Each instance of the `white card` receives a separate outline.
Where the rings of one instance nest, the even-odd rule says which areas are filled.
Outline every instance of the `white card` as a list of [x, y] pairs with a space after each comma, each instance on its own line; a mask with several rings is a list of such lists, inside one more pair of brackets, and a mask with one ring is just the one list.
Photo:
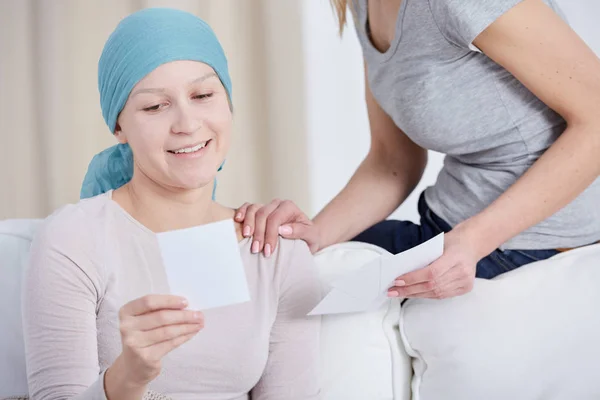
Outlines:
[[437, 259], [443, 254], [444, 240], [444, 234], [442, 233], [427, 242], [396, 255], [384, 255], [366, 264], [357, 270], [343, 276], [332, 283], [333, 288], [327, 295], [308, 315], [317, 315], [362, 312], [376, 309], [386, 302], [388, 289], [392, 287], [396, 278], [407, 273], [426, 267]]
[[185, 297], [189, 303], [188, 309], [202, 310], [246, 302], [250, 300], [249, 292], [244, 268], [233, 220], [225, 220], [220, 222], [184, 229], [156, 234], [169, 285], [171, 294]]

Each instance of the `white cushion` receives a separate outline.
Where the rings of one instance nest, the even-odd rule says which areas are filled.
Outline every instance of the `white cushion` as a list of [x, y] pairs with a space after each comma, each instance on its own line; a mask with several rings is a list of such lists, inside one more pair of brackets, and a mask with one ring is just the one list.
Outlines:
[[443, 301], [427, 300], [410, 300], [402, 307], [400, 326], [403, 341], [409, 354], [414, 358], [413, 400], [457, 399], [466, 400], [504, 400], [508, 399], [531, 400], [583, 400], [600, 398], [600, 289], [600, 244], [564, 253], [547, 260], [528, 265], [489, 281], [477, 280], [473, 292], [464, 296]]
[[[411, 400], [410, 385], [412, 373], [410, 359], [399, 344], [398, 316], [400, 311], [400, 304], [398, 298], [390, 301], [375, 312], [324, 316], [322, 320], [321, 343], [321, 352], [322, 400]], [[382, 249], [368, 244], [352, 243], [345, 243], [328, 247], [315, 256], [322, 281], [324, 294], [330, 290], [330, 283], [341, 275], [357, 269], [373, 259], [387, 253]]]
[[21, 273], [28, 254], [32, 238], [39, 221], [35, 220], [7, 220], [0, 222], [0, 317], [1, 324], [0, 335], [0, 399], [25, 395], [28, 393], [26, 378], [24, 348], [21, 319]]

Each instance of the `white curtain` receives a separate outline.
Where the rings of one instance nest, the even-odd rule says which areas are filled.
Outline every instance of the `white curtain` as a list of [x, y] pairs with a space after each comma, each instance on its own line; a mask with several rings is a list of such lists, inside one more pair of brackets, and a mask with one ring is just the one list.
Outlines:
[[44, 217], [60, 206], [77, 201], [80, 187], [88, 164], [94, 154], [116, 142], [102, 120], [97, 87], [97, 62], [106, 39], [122, 17], [141, 8], [163, 6], [185, 9], [205, 19], [215, 30], [227, 54], [232, 77], [235, 127], [232, 147], [224, 170], [220, 173], [217, 197], [222, 203], [234, 207], [245, 201], [264, 202], [274, 197], [292, 198], [308, 212], [309, 204], [304, 105], [305, 100], [302, 58], [301, 5], [296, 1], [265, 0], [0, 0], [0, 219]]

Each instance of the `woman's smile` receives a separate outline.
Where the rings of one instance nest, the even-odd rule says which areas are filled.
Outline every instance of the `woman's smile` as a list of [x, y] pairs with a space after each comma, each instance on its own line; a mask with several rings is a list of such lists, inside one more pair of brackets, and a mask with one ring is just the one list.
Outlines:
[[175, 157], [179, 159], [191, 159], [200, 157], [206, 153], [208, 149], [212, 142], [212, 139], [201, 142], [197, 144], [193, 145], [188, 145], [172, 150], [167, 150], [170, 156]]

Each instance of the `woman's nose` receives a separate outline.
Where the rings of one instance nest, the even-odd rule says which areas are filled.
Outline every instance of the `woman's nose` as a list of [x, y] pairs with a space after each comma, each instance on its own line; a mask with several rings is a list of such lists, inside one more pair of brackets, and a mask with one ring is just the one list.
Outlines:
[[175, 119], [172, 125], [172, 132], [180, 134], [191, 134], [195, 132], [200, 129], [201, 123], [200, 117], [194, 113], [194, 108], [188, 105], [180, 106], [177, 110]]

